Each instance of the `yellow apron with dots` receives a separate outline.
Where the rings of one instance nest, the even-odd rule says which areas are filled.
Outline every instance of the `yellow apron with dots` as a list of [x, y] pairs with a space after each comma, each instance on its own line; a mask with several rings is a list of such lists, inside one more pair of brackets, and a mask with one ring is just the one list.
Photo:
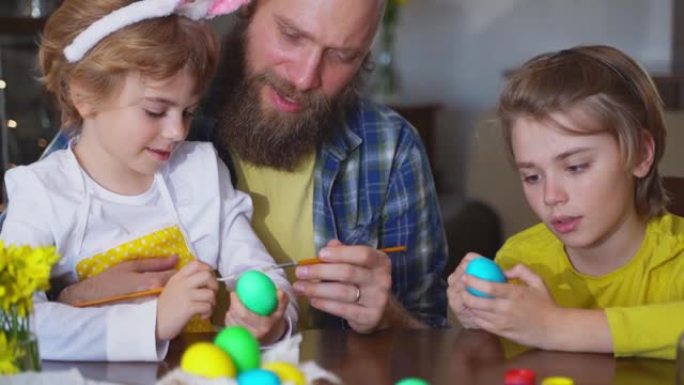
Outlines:
[[[158, 172], [155, 176], [157, 185], [162, 197], [177, 224], [153, 232], [116, 246], [97, 254], [80, 260], [75, 267], [77, 276], [79, 281], [95, 276], [122, 262], [135, 260], [164, 257], [175, 255], [180, 257], [175, 270], [180, 269], [188, 263], [196, 258], [186, 240], [185, 233], [181, 227], [178, 215], [163, 178]], [[193, 316], [184, 329], [184, 332], [211, 332], [216, 330], [208, 320], [203, 320], [198, 316]], [[79, 227], [76, 231], [82, 242], [85, 230], [85, 224], [90, 207], [91, 195], [86, 193], [86, 198], [80, 214]]]

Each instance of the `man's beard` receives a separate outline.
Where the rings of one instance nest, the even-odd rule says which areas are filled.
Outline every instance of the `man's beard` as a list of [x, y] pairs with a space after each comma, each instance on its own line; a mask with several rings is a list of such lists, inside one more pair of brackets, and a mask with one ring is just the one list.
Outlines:
[[[362, 76], [361, 72], [335, 98], [330, 98], [317, 91], [299, 92], [294, 85], [270, 71], [246, 76], [243, 45], [245, 33], [240, 38], [227, 42], [223, 48], [227, 55], [233, 56], [230, 63], [220, 69], [220, 76], [224, 78], [221, 84], [227, 89], [218, 111], [218, 144], [243, 160], [258, 166], [264, 166], [282, 170], [293, 171], [305, 157], [314, 153], [319, 145], [343, 125], [346, 110], [356, 103]], [[303, 108], [297, 113], [284, 113], [272, 108], [262, 108], [261, 90], [269, 86], [281, 96], [293, 101]]]

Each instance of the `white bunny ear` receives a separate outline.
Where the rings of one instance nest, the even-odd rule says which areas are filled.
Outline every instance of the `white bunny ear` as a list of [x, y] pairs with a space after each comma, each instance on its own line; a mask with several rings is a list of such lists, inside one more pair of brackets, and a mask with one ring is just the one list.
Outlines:
[[180, 14], [193, 20], [198, 20], [206, 18], [212, 4], [212, 0], [196, 0], [192, 1], [187, 1], [182, 3], [178, 5], [176, 9], [176, 13]]
[[194, 20], [208, 19], [216, 16], [231, 13], [250, 0], [141, 0], [118, 9], [98, 20], [80, 33], [69, 46], [64, 49], [64, 54], [68, 61], [72, 63], [79, 61], [91, 49], [100, 41], [112, 33], [129, 25], [148, 19], [167, 16], [176, 13]]
[[148, 19], [167, 16], [173, 13], [177, 5], [181, 0], [145, 0], [138, 1], [116, 10], [100, 19], [95, 22], [79, 34], [70, 45], [64, 49], [64, 54], [68, 61], [72, 63], [76, 62], [82, 59], [84, 55], [100, 41], [112, 33], [120, 29], [143, 20]]

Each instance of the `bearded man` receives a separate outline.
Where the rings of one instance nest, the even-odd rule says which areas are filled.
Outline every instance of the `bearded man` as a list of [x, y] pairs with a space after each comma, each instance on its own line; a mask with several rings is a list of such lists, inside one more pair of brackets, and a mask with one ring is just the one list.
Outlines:
[[[312, 307], [325, 313], [303, 311], [300, 317], [307, 327], [343, 326], [345, 321], [358, 332], [368, 332], [387, 326], [441, 326], [445, 323], [444, 288], [440, 276], [446, 257], [446, 245], [432, 178], [424, 149], [414, 129], [396, 113], [358, 97], [368, 60], [370, 46], [382, 15], [383, 1], [376, 0], [256, 0], [247, 8], [224, 44], [224, 61], [215, 82], [209, 114], [218, 117], [213, 140], [224, 160], [234, 167], [238, 188], [249, 193], [254, 201], [253, 227], [278, 263], [317, 256], [326, 263], [298, 267], [295, 272], [294, 288]], [[407, 251], [388, 255], [377, 249], [405, 244]], [[314, 315], [307, 324], [306, 312]]]

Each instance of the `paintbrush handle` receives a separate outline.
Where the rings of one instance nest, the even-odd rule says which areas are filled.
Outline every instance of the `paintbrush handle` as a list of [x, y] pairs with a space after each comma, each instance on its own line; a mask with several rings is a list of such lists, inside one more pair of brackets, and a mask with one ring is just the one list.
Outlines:
[[[119, 295], [88, 301], [79, 302], [74, 305], [76, 307], [89, 307], [138, 298], [158, 295], [163, 291], [163, 287], [151, 289]], [[299, 260], [300, 261], [292, 261], [266, 267], [260, 270], [260, 271], [264, 272], [296, 266], [317, 264], [322, 262], [318, 257]], [[399, 252], [407, 250], [405, 246], [396, 246], [394, 247], [383, 248], [379, 250], [387, 253]], [[227, 281], [236, 278], [240, 274], [230, 274], [229, 276], [217, 278], [217, 281]]]
[[[274, 265], [269, 266], [259, 270], [259, 271], [264, 272], [291, 267], [317, 264], [322, 262], [318, 257], [314, 257], [295, 261], [291, 261]], [[394, 246], [380, 249], [380, 251], [387, 253], [401, 252], [406, 250], [406, 246]], [[221, 281], [223, 282], [231, 280], [236, 278], [242, 273], [236, 273], [223, 277], [217, 278], [217, 281]]]
[[120, 301], [127, 300], [149, 296], [154, 296], [158, 295], [163, 291], [163, 287], [157, 288], [135, 292], [128, 293], [94, 300], [78, 302], [72, 306], [77, 307], [88, 307], [100, 305], [107, 304]]
[[406, 246], [392, 246], [394, 247], [390, 247], [379, 249], [382, 251], [386, 253], [390, 253], [406, 251]]
[[[316, 258], [311, 258], [298, 261], [292, 261], [268, 266], [257, 270], [261, 272], [267, 272], [269, 271], [302, 265], [308, 265], [320, 263], [320, 259]], [[231, 280], [236, 278], [242, 273], [235, 273], [224, 277], [217, 278], [217, 281], [223, 282]]]

